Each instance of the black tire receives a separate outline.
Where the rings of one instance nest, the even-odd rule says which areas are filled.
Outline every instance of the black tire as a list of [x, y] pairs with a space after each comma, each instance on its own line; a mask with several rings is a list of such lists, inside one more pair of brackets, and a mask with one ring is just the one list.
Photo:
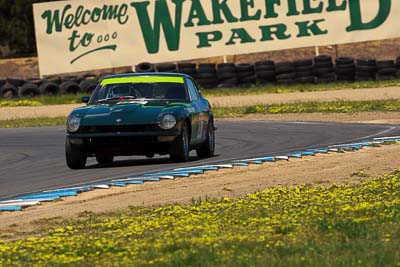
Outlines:
[[255, 62], [255, 66], [257, 67], [266, 66], [273, 66], [275, 65], [274, 61], [269, 60], [265, 60], [263, 61], [259, 61]]
[[212, 63], [202, 63], [204, 64], [199, 64], [198, 67], [199, 72], [216, 73], [216, 65]]
[[79, 92], [80, 90], [80, 88], [78, 84], [74, 81], [66, 81], [62, 83], [60, 87], [61, 89], [61, 93], [64, 94], [75, 94]]
[[331, 62], [318, 62], [314, 64], [314, 68], [333, 68], [333, 63]]
[[144, 63], [141, 63], [135, 66], [135, 71], [139, 73], [151, 72], [155, 72], [155, 69], [154, 64], [146, 62], [142, 62]]
[[336, 69], [344, 69], [351, 68], [355, 68], [355, 63], [347, 63], [349, 64], [344, 64], [336, 65]]
[[39, 87], [43, 82], [43, 80], [39, 78], [30, 78], [26, 79], [27, 84], [28, 83], [32, 83], [38, 86]]
[[190, 137], [188, 133], [188, 127], [186, 123], [184, 123], [182, 127], [181, 133], [177, 140], [172, 144], [170, 151], [170, 159], [174, 162], [186, 162], [189, 160], [190, 144]]
[[384, 68], [378, 69], [377, 74], [380, 75], [395, 75], [397, 70], [395, 67], [386, 67], [388, 68]]
[[210, 120], [208, 127], [207, 139], [206, 140], [200, 147], [196, 149], [197, 156], [200, 158], [209, 158], [214, 156], [215, 150], [215, 131], [214, 124], [212, 120]]
[[59, 85], [56, 83], [48, 81], [46, 81], [42, 83], [39, 88], [41, 94], [48, 95], [59, 95], [61, 90]]
[[63, 76], [62, 79], [63, 82], [70, 81], [74, 82], [78, 84], [81, 83], [79, 82], [83, 80], [84, 79], [80, 76], [77, 76], [69, 75], [67, 76]]
[[354, 75], [355, 71], [355, 68], [353, 67], [348, 68], [344, 68], [340, 67], [342, 68], [337, 68], [335, 69], [335, 73], [339, 75], [350, 75], [350, 74]]
[[293, 72], [295, 71], [295, 67], [294, 67], [293, 63], [289, 62], [280, 62], [275, 64], [275, 70], [277, 74], [287, 73], [289, 72]]
[[359, 66], [376, 66], [376, 60], [374, 59], [357, 59], [356, 61], [356, 65]]
[[317, 78], [314, 76], [301, 76], [303, 77], [299, 77], [294, 80], [297, 82], [303, 84], [313, 84], [315, 83]]
[[277, 86], [278, 85], [286, 86], [295, 84], [295, 80], [293, 79], [285, 79], [281, 80], [277, 80], [276, 84], [277, 82]]
[[251, 75], [253, 76], [247, 76], [240, 79], [239, 83], [246, 84], [255, 84], [257, 80], [255, 75]]
[[296, 77], [300, 78], [301, 77], [305, 77], [314, 76], [314, 71], [297, 71], [296, 73]]
[[290, 73], [285, 73], [276, 75], [276, 79], [279, 80], [283, 80], [292, 79], [296, 78], [296, 73], [294, 72]]
[[313, 71], [314, 67], [311, 65], [307, 66], [299, 66], [295, 68], [296, 72], [306, 72]]
[[31, 98], [40, 95], [40, 91], [38, 86], [36, 84], [30, 83], [26, 83], [20, 87], [19, 88], [18, 93], [20, 97]]
[[0, 88], [6, 83], [5, 79], [1, 79], [0, 77]]
[[7, 82], [0, 88], [0, 98], [9, 99], [11, 99], [17, 96], [18, 89], [14, 85]]
[[51, 82], [55, 83], [59, 85], [61, 84], [62, 80], [61, 76], [55, 75], [51, 76], [49, 76], [45, 78], [45, 81]]
[[233, 78], [233, 77], [237, 77], [237, 76], [236, 72], [221, 72], [223, 73], [218, 73], [217, 77], [218, 77], [219, 80], [223, 80]]
[[224, 67], [219, 67], [217, 70], [218, 73], [223, 73], [227, 72], [231, 73], [232, 72], [236, 72], [236, 68], [233, 66], [226, 66]]
[[86, 79], [91, 79], [98, 80], [99, 77], [95, 74], [93, 73], [87, 73], [81, 76], [83, 77], [81, 78]]
[[13, 86], [18, 87], [22, 86], [26, 81], [24, 79], [9, 77], [7, 79], [6, 77], [6, 82], [13, 85]]
[[296, 67], [311, 66], [313, 65], [313, 60], [311, 59], [302, 59], [298, 60], [294, 60], [293, 63]]
[[375, 73], [377, 69], [376, 66], [362, 65], [356, 65], [356, 71], [361, 72], [366, 72]]
[[315, 67], [314, 72], [317, 76], [321, 76], [326, 74], [329, 73], [333, 72], [333, 68], [316, 68]]
[[178, 70], [185, 69], [196, 69], [196, 64], [194, 63], [179, 63], [177, 64]]
[[177, 70], [177, 68], [176, 64], [170, 63], [165, 63], [161, 64], [157, 64], [156, 67], [157, 71], [160, 72], [173, 72]]
[[332, 57], [328, 55], [322, 55], [314, 57], [314, 62], [317, 63], [323, 63], [328, 62], [332, 63]]
[[96, 155], [96, 160], [99, 164], [104, 165], [108, 165], [112, 164], [114, 160], [114, 156], [110, 155]]
[[382, 81], [391, 80], [396, 78], [395, 74], [391, 75], [383, 74], [376, 74], [376, 80], [378, 81]]
[[238, 73], [239, 72], [254, 72], [255, 68], [254, 70], [254, 65], [250, 64], [236, 64], [235, 67]]
[[250, 76], [254, 76], [255, 74], [255, 72], [253, 71], [249, 71], [245, 72], [237, 72], [236, 74], [239, 79], [242, 79]]
[[210, 73], [204, 72], [200, 72], [197, 77], [200, 79], [216, 79], [217, 77], [216, 73]]
[[256, 72], [265, 71], [271, 71], [275, 72], [275, 66], [273, 65], [259, 65], [261, 66], [256, 66], [255, 69]]
[[69, 140], [70, 139], [66, 138], [65, 148], [66, 160], [67, 166], [72, 169], [82, 169], [85, 167], [87, 160], [87, 155], [85, 151], [81, 145], [72, 145]]
[[377, 65], [378, 69], [385, 68], [395, 68], [396, 66], [395, 61], [393, 60], [380, 60], [382, 61], [377, 61]]
[[336, 65], [341, 66], [341, 65], [354, 64], [354, 59], [349, 57], [339, 57], [335, 59]]
[[94, 91], [98, 83], [96, 79], [91, 79], [87, 78], [89, 79], [82, 80], [79, 85], [80, 89], [81, 92], [86, 93], [90, 93]]

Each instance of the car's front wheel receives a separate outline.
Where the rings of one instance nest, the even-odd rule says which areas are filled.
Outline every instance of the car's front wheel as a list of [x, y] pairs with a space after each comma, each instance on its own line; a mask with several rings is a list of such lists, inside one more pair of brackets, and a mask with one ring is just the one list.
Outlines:
[[214, 156], [215, 146], [215, 130], [214, 125], [212, 121], [210, 121], [208, 127], [207, 137], [205, 142], [200, 147], [196, 149], [197, 155], [198, 157], [203, 158], [213, 157]]
[[114, 156], [110, 155], [97, 155], [96, 158], [96, 160], [99, 164], [106, 165], [112, 164], [114, 160]]
[[189, 140], [189, 136], [187, 126], [185, 123], [182, 127], [182, 130], [180, 135], [177, 140], [173, 143], [171, 148], [170, 157], [173, 162], [185, 162], [189, 160], [189, 154], [190, 150], [189, 145], [190, 147]]
[[85, 167], [87, 160], [87, 155], [84, 149], [81, 145], [75, 145], [71, 144], [69, 139], [67, 137], [66, 139], [65, 149], [66, 157], [66, 162], [68, 167], [72, 169], [82, 169]]

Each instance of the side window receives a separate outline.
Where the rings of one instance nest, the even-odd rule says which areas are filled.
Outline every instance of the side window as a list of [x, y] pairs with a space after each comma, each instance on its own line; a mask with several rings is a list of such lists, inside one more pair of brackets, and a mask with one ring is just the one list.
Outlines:
[[198, 100], [199, 96], [198, 90], [197, 89], [192, 80], [188, 79], [187, 80], [187, 84], [190, 97], [192, 101], [194, 101]]

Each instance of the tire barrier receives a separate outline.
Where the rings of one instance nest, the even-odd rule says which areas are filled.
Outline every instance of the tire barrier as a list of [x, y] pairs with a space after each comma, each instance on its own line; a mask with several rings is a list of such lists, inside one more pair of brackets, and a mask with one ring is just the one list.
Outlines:
[[261, 84], [274, 84], [276, 81], [275, 64], [273, 61], [267, 60], [265, 61], [259, 61], [255, 63], [255, 73], [257, 82]]
[[[270, 60], [257, 61], [253, 64], [247, 64], [222, 63], [218, 64], [208, 63], [199, 64], [191, 63], [169, 63], [155, 64], [144, 62], [136, 65], [134, 69], [137, 73], [152, 72], [159, 72], [182, 73], [192, 76], [201, 87], [209, 89], [218, 88], [246, 87], [256, 84], [275, 84], [280, 85], [305, 84], [364, 81], [382, 81], [400, 78], [400, 56], [393, 60], [376, 60], [371, 58], [355, 59], [348, 57], [338, 57], [334, 59], [330, 56], [322, 55], [309, 59], [300, 59], [292, 61], [274, 62]], [[106, 76], [115, 73], [104, 73], [100, 75], [88, 73], [80, 76], [68, 75], [63, 76], [57, 75], [49, 76], [43, 79], [36, 78], [22, 79], [14, 77], [0, 78], [0, 98], [10, 99], [18, 96], [23, 97], [31, 97], [44, 94], [51, 95], [83, 93], [90, 94], [96, 87], [99, 80]]]
[[164, 171], [148, 173], [138, 176], [134, 175], [118, 178], [100, 183], [84, 185], [73, 187], [42, 191], [0, 201], [0, 212], [7, 212], [20, 211], [26, 208], [38, 205], [45, 202], [49, 202], [58, 200], [64, 197], [68, 197], [77, 196], [81, 193], [91, 191], [98, 189], [108, 189], [112, 187], [125, 187], [131, 185], [140, 185], [151, 182], [159, 182], [162, 180], [169, 180], [180, 179], [223, 169], [233, 169], [237, 167], [245, 167], [251, 165], [260, 165], [269, 162], [289, 161], [294, 158], [300, 158], [313, 156], [320, 154], [340, 153], [356, 151], [366, 147], [374, 147], [378, 144], [388, 144], [400, 141], [400, 136], [376, 138], [370, 140], [365, 140], [364, 142], [348, 144], [342, 144], [318, 148], [312, 148], [302, 151], [297, 151], [277, 156], [266, 156], [232, 161], [225, 163], [213, 165], [206, 165], [190, 167], [186, 167]]
[[356, 62], [356, 66], [355, 81], [371, 81], [375, 79], [376, 72], [377, 68], [375, 59], [357, 59]]
[[198, 70], [197, 81], [198, 83], [201, 87], [209, 89], [214, 88], [218, 86], [218, 80], [216, 66], [215, 64], [208, 63], [206, 64], [199, 64], [198, 66]]

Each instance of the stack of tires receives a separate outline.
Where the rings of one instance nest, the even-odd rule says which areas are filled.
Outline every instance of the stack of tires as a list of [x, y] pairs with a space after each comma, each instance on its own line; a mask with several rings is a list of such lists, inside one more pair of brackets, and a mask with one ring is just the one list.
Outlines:
[[356, 62], [356, 66], [355, 81], [371, 81], [375, 79], [376, 71], [377, 68], [375, 59], [357, 59]]
[[174, 73], [178, 72], [177, 71], [177, 67], [176, 64], [172, 63], [165, 63], [161, 64], [157, 64], [156, 66], [157, 72]]
[[229, 88], [236, 87], [238, 83], [238, 81], [235, 64], [231, 63], [221, 63], [217, 65], [217, 75], [219, 84], [218, 85], [219, 88]]
[[255, 63], [255, 72], [256, 78], [258, 83], [263, 84], [267, 84], [274, 83], [276, 82], [275, 65], [273, 61], [267, 60], [265, 61], [259, 61]]
[[257, 81], [255, 73], [255, 69], [253, 64], [236, 64], [235, 67], [238, 79], [239, 85], [242, 87], [248, 87], [255, 84]]
[[155, 68], [154, 64], [146, 62], [142, 62], [144, 63], [141, 63], [135, 66], [135, 72], [139, 73], [154, 72], [155, 72]]
[[88, 94], [92, 93], [95, 89], [97, 85], [99, 80], [96, 74], [87, 74], [81, 77], [83, 78], [79, 84], [80, 92]]
[[301, 60], [295, 60], [293, 63], [295, 67], [296, 75], [295, 82], [301, 84], [310, 84], [315, 83], [316, 78], [314, 74], [313, 64], [313, 60], [311, 59], [305, 59]]
[[336, 66], [335, 70], [336, 76], [338, 81], [346, 82], [350, 82], [354, 81], [355, 69], [355, 64], [353, 59], [352, 58], [344, 57], [338, 57], [340, 58], [336, 58], [335, 63], [336, 61]]
[[204, 88], [213, 88], [217, 87], [218, 83], [217, 71], [216, 70], [216, 65], [211, 63], [207, 63], [203, 64], [199, 64], [198, 69], [197, 82]]
[[80, 76], [64, 76], [60, 85], [61, 93], [62, 94], [75, 94], [79, 92], [80, 92], [80, 90], [79, 83], [84, 79]]
[[17, 78], [9, 77], [7, 78], [2, 81], [3, 84], [0, 89], [0, 97], [1, 97], [5, 99], [11, 99], [17, 96], [18, 96], [18, 92], [20, 87], [21, 87], [26, 83], [25, 80]]
[[380, 81], [384, 80], [388, 80], [395, 79], [396, 77], [397, 70], [395, 61], [393, 60], [384, 60], [380, 61], [377, 61], [377, 65], [376, 80]]
[[179, 74], [180, 73], [186, 74], [188, 75], [195, 79], [197, 78], [197, 73], [198, 73], [196, 68], [196, 64], [194, 63], [180, 63], [178, 64], [177, 65]]
[[286, 62], [280, 62], [275, 64], [276, 82], [280, 85], [290, 85], [295, 83], [296, 73], [295, 67], [293, 63], [288, 61], [284, 61]]
[[334, 69], [333, 61], [331, 56], [323, 55], [319, 56], [314, 57], [314, 74], [316, 75], [318, 84], [319, 83], [328, 83], [335, 82], [336, 80], [336, 75]]

